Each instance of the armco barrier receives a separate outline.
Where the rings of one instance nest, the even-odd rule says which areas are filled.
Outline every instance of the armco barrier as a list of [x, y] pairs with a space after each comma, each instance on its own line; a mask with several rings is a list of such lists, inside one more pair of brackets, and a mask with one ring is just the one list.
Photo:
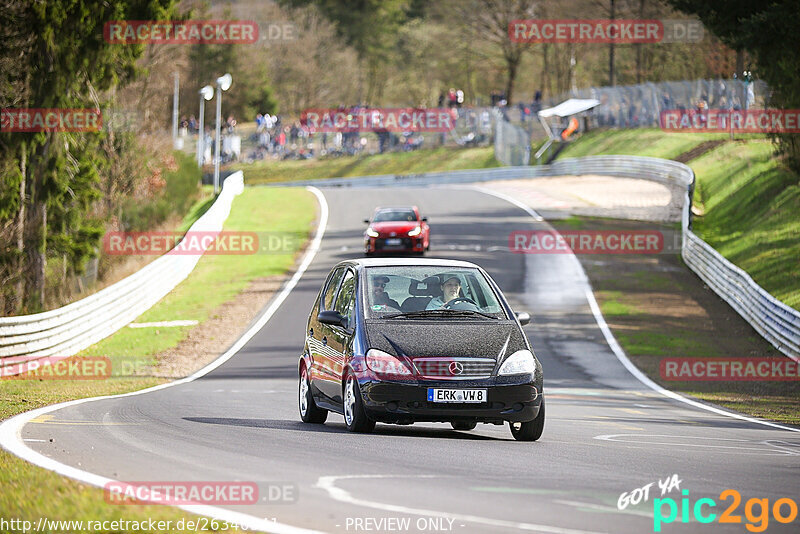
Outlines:
[[732, 264], [691, 231], [690, 205], [694, 187], [694, 172], [687, 166], [678, 162], [656, 158], [633, 156], [592, 156], [557, 161], [551, 165], [506, 167], [486, 169], [403, 175], [383, 175], [280, 183], [275, 185], [310, 185], [324, 187], [422, 186], [436, 184], [453, 184], [568, 175], [605, 175], [643, 179], [680, 187], [685, 190], [682, 213], [682, 256], [686, 264], [713, 290], [728, 303], [758, 332], [784, 354], [794, 360], [800, 362], [800, 312], [779, 301], [753, 281], [746, 272]]
[[[55, 310], [31, 315], [0, 318], [0, 366], [52, 356], [71, 356], [119, 330], [156, 303], [188, 276], [201, 256], [167, 253], [128, 277], [90, 296]], [[229, 215], [233, 198], [243, 191], [243, 174], [239, 172], [227, 177], [219, 196], [209, 210], [194, 223], [189, 232], [218, 232]]]

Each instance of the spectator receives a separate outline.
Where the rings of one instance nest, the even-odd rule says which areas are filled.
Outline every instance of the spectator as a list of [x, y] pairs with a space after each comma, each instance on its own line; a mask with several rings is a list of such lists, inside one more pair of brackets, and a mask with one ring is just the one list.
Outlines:
[[237, 122], [232, 115], [229, 115], [229, 116], [225, 124], [227, 131], [230, 135], [234, 133]]
[[532, 105], [532, 114], [538, 113], [542, 109], [541, 105], [542, 97], [542, 93], [540, 89], [535, 92], [534, 99]]

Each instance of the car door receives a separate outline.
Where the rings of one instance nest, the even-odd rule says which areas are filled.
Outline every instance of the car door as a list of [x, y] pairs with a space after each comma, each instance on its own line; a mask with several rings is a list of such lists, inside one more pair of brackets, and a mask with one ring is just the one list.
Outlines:
[[334, 373], [330, 370], [331, 364], [327, 344], [329, 331], [328, 326], [318, 322], [318, 315], [320, 311], [334, 309], [336, 295], [342, 278], [346, 272], [346, 267], [339, 267], [331, 272], [323, 287], [318, 303], [309, 322], [306, 340], [312, 363], [310, 373], [313, 394], [321, 393], [325, 396], [325, 391], [333, 389], [325, 386], [329, 381], [334, 380]]
[[347, 319], [345, 327], [327, 325], [328, 331], [328, 346], [330, 350], [331, 362], [332, 380], [325, 383], [334, 386], [327, 394], [332, 401], [337, 404], [342, 404], [342, 392], [341, 383], [345, 362], [345, 355], [354, 331], [355, 319], [355, 305], [357, 290], [357, 278], [353, 269], [348, 269], [343, 278], [338, 291], [334, 309]]

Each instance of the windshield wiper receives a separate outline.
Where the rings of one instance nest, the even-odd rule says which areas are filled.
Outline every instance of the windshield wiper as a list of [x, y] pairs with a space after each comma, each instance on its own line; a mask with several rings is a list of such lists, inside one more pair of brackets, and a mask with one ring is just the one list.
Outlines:
[[448, 316], [473, 316], [477, 315], [496, 320], [499, 317], [475, 310], [461, 310], [439, 309], [433, 310], [423, 310], [397, 313], [381, 316], [380, 319], [425, 317]]

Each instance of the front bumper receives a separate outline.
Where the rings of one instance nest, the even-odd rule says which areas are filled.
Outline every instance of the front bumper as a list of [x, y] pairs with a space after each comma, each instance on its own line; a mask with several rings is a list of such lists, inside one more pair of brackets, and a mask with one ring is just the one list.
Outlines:
[[[420, 252], [424, 251], [424, 245], [422, 236], [416, 236], [414, 237], [395, 237], [391, 238], [383, 237], [376, 237], [378, 238], [369, 237], [365, 239], [365, 252], [370, 253], [415, 252]], [[386, 244], [387, 239], [400, 239], [400, 243], [391, 245]]]
[[[541, 382], [537, 385], [530, 375], [526, 378], [498, 377], [478, 380], [454, 380], [383, 381], [368, 379], [359, 382], [365, 409], [370, 418], [380, 422], [395, 423], [468, 421], [473, 422], [501, 423], [505, 421], [524, 422], [534, 420], [538, 414], [542, 399]], [[487, 401], [483, 403], [435, 403], [427, 400], [427, 388], [464, 389], [487, 389]]]

